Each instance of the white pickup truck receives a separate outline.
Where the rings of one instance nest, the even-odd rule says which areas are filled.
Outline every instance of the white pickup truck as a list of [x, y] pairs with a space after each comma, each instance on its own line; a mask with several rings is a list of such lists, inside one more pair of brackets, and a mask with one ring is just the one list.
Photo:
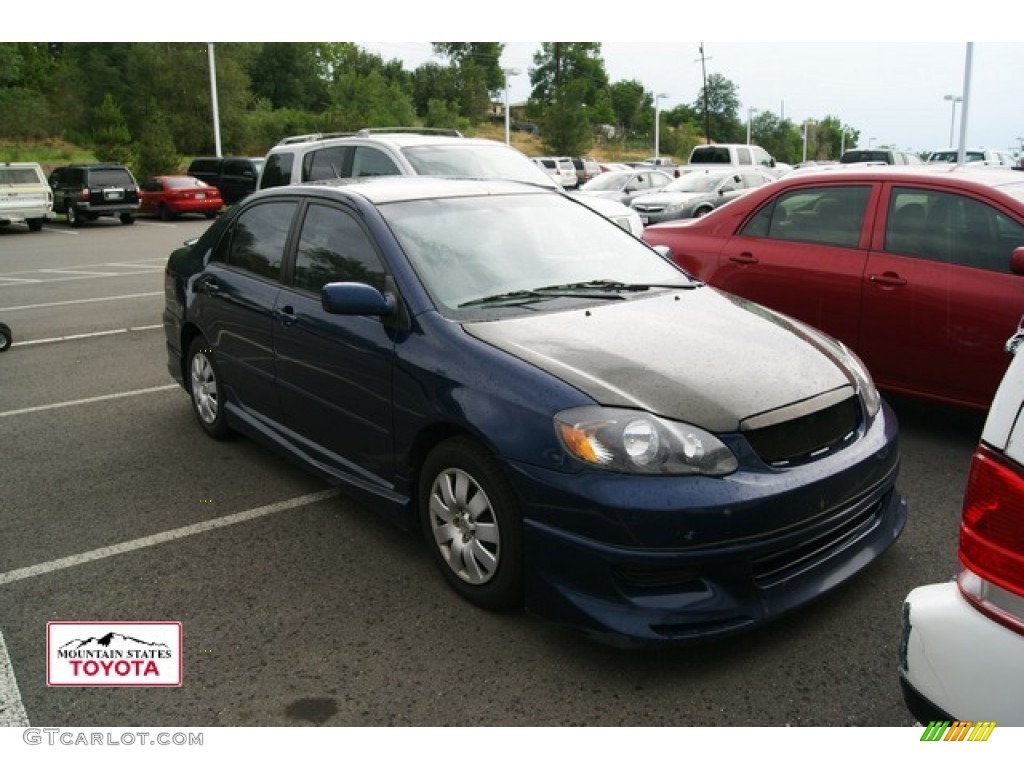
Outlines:
[[705, 144], [695, 146], [692, 150], [687, 164], [680, 169], [684, 171], [712, 169], [727, 167], [756, 167], [776, 177], [792, 169], [788, 165], [778, 162], [764, 149], [756, 145], [732, 144]]
[[53, 202], [53, 195], [40, 165], [33, 162], [0, 162], [0, 226], [7, 226], [13, 223], [25, 222], [31, 231], [40, 231], [43, 223], [52, 216]]

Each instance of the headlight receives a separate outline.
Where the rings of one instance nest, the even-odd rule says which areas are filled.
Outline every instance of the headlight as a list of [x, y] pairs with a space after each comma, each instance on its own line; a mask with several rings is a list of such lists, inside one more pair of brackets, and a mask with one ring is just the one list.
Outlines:
[[692, 425], [666, 420], [645, 412], [626, 409], [590, 406], [563, 411], [554, 417], [555, 429], [563, 446], [573, 456], [589, 465], [612, 471], [639, 474], [722, 476], [734, 472], [739, 464], [731, 451], [713, 434]]
[[869, 418], [873, 418], [878, 412], [881, 406], [881, 398], [870, 374], [864, 364], [857, 355], [844, 345], [839, 344], [846, 355], [849, 368], [855, 379], [858, 391], [862, 399]]

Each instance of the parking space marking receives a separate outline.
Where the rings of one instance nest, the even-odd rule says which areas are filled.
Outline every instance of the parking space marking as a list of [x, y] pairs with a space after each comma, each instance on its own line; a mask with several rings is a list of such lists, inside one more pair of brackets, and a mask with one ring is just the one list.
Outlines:
[[159, 324], [132, 327], [121, 329], [116, 329], [55, 337], [16, 342], [12, 348], [78, 340], [121, 334], [137, 331], [145, 331], [161, 329], [164, 327]]
[[175, 383], [165, 385], [118, 393], [55, 403], [0, 412], [0, 418], [27, 414], [106, 401], [177, 389], [181, 386]]
[[35, 283], [44, 282], [38, 279], [20, 278], [16, 278], [0, 277], [0, 281], [6, 281], [13, 284], [24, 283]]
[[91, 271], [67, 269], [50, 269], [40, 269], [36, 271], [46, 274], [71, 275], [102, 276], [111, 276], [111, 273], [107, 272]]
[[8, 312], [24, 310], [29, 310], [98, 302], [123, 300], [163, 295], [163, 291], [148, 292], [114, 296], [90, 298], [73, 300], [6, 307], [0, 307], [0, 312]]
[[339, 495], [340, 491], [336, 489], [328, 489], [206, 521], [79, 554], [0, 574], [0, 585], [9, 584], [88, 563], [147, 548], [292, 509], [326, 500]]
[[0, 632], [0, 727], [28, 727], [30, 723], [23, 705], [13, 668], [6, 647], [2, 632]]

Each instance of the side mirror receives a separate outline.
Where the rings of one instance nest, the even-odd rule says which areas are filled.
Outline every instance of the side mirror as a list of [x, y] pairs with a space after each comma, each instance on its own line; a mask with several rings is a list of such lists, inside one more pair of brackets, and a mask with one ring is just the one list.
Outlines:
[[383, 294], [375, 288], [363, 283], [343, 282], [327, 283], [321, 290], [321, 303], [324, 310], [330, 314], [343, 315], [365, 315], [391, 317], [396, 314], [396, 302], [393, 296]]
[[1024, 276], [1024, 247], [1017, 247], [1012, 253], [1010, 263], [1010, 271], [1012, 274]]

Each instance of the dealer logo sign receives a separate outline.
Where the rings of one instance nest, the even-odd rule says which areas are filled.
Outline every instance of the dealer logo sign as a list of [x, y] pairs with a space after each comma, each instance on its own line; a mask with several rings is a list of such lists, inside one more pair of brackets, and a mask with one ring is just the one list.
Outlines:
[[49, 622], [47, 626], [47, 685], [55, 686], [180, 686], [182, 682], [182, 622]]

